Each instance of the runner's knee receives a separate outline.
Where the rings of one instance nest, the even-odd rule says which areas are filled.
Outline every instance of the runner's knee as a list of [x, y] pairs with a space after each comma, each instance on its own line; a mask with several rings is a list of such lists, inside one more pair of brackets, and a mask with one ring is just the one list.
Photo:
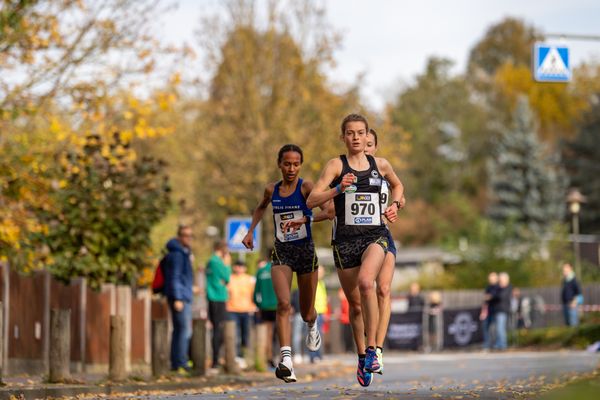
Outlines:
[[349, 312], [351, 316], [356, 317], [360, 317], [362, 314], [362, 310], [360, 300], [356, 301], [350, 301], [349, 299]]
[[374, 282], [372, 280], [359, 278], [359, 280], [358, 284], [359, 290], [362, 295], [369, 294], [373, 291], [374, 286]]
[[280, 314], [287, 314], [291, 313], [291, 305], [289, 301], [279, 301], [277, 305], [277, 313]]
[[386, 284], [378, 284], [377, 289], [377, 296], [382, 299], [385, 299], [390, 297], [391, 288], [389, 283], [384, 283]]

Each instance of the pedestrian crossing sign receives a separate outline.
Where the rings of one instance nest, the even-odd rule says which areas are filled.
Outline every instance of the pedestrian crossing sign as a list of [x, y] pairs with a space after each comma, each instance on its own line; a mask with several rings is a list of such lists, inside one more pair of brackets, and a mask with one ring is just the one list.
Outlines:
[[[232, 252], [250, 252], [251, 250], [245, 248], [245, 246], [241, 242], [248, 232], [252, 221], [252, 217], [230, 217], [226, 219], [225, 227], [226, 237], [228, 249]], [[254, 229], [253, 236], [254, 251], [260, 250], [260, 241], [261, 223]]]
[[536, 43], [534, 47], [533, 68], [534, 79], [539, 82], [568, 82], [571, 78], [571, 69], [569, 57], [569, 48], [565, 46], [542, 43]]

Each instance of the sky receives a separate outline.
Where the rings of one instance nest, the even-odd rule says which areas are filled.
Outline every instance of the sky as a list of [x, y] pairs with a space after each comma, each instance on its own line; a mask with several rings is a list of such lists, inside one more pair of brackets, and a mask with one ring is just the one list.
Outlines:
[[[342, 35], [341, 47], [335, 52], [336, 68], [325, 71], [333, 87], [351, 86], [358, 76], [362, 76], [361, 94], [364, 102], [376, 111], [382, 110], [386, 102], [392, 100], [403, 87], [410, 84], [418, 73], [423, 71], [428, 58], [435, 55], [448, 58], [456, 62], [454, 71], [458, 73], [464, 72], [470, 49], [483, 37], [490, 26], [508, 16], [521, 18], [545, 33], [600, 35], [600, 1], [596, 0], [494, 0], [411, 0], [324, 0], [327, 12], [327, 19], [334, 29]], [[223, 1], [213, 0], [175, 0], [176, 8], [164, 14], [159, 28], [165, 41], [175, 44], [195, 44], [194, 33], [198, 28], [200, 17], [213, 12], [221, 7]], [[567, 41], [573, 66], [590, 59], [600, 60], [600, 41]], [[200, 56], [203, 49], [197, 49]]]

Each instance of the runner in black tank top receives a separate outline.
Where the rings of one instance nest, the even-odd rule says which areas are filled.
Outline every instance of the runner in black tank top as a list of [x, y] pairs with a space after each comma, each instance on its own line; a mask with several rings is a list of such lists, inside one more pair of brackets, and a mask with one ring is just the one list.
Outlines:
[[[378, 313], [377, 299], [374, 284], [385, 257], [389, 243], [382, 217], [379, 200], [381, 182], [384, 178], [389, 182], [392, 192], [392, 201], [382, 214], [390, 222], [395, 222], [403, 193], [403, 186], [386, 159], [367, 157], [365, 153], [368, 129], [368, 122], [363, 116], [352, 114], [344, 119], [341, 125], [342, 138], [347, 148], [345, 160], [339, 157], [329, 161], [307, 200], [308, 207], [319, 205], [334, 198], [337, 224], [334, 230], [333, 246], [334, 256], [341, 285], [350, 304], [351, 323], [359, 357], [357, 372], [357, 380], [363, 386], [368, 386], [372, 379], [372, 372], [379, 372], [380, 368], [375, 350]], [[364, 313], [364, 324], [360, 310]]]
[[[388, 249], [384, 262], [376, 280], [377, 286], [377, 300], [379, 313], [377, 333], [376, 334], [376, 351], [381, 369], [378, 373], [383, 374], [383, 347], [389, 324], [391, 313], [391, 284], [395, 268], [396, 252], [396, 248], [390, 231], [388, 227], [387, 231]], [[365, 153], [374, 157], [378, 148], [378, 139], [376, 130], [370, 128]], [[380, 201], [382, 208], [387, 207], [389, 200], [389, 188], [387, 181], [383, 180]], [[405, 202], [404, 195], [399, 206], [404, 207]]]
[[[290, 332], [290, 318], [291, 314], [290, 295], [293, 272], [296, 272], [299, 290], [301, 316], [308, 326], [306, 342], [308, 349], [314, 351], [320, 349], [321, 341], [316, 321], [317, 315], [314, 306], [318, 275], [317, 268], [318, 262], [311, 234], [311, 223], [328, 219], [328, 213], [324, 211], [313, 217], [311, 209], [306, 206], [306, 200], [313, 188], [313, 183], [299, 178], [299, 174], [303, 160], [302, 150], [297, 145], [285, 145], [280, 150], [278, 156], [278, 165], [282, 174], [282, 180], [276, 183], [271, 183], [266, 186], [263, 197], [254, 211], [251, 225], [248, 233], [242, 241], [246, 248], [253, 249], [253, 231], [262, 218], [268, 205], [272, 204], [274, 213], [275, 243], [272, 258], [271, 276], [278, 303], [276, 317], [277, 330], [281, 349], [281, 361], [276, 369], [276, 376], [286, 382], [296, 382], [296, 377], [293, 369]], [[323, 204], [323, 209], [330, 204]]]

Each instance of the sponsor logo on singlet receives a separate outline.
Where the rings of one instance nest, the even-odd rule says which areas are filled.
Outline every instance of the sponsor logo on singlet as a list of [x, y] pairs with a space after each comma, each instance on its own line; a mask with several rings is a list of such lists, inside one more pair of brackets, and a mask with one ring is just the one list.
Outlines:
[[292, 213], [280, 213], [280, 217], [282, 221], [292, 220], [294, 218], [294, 214]]

